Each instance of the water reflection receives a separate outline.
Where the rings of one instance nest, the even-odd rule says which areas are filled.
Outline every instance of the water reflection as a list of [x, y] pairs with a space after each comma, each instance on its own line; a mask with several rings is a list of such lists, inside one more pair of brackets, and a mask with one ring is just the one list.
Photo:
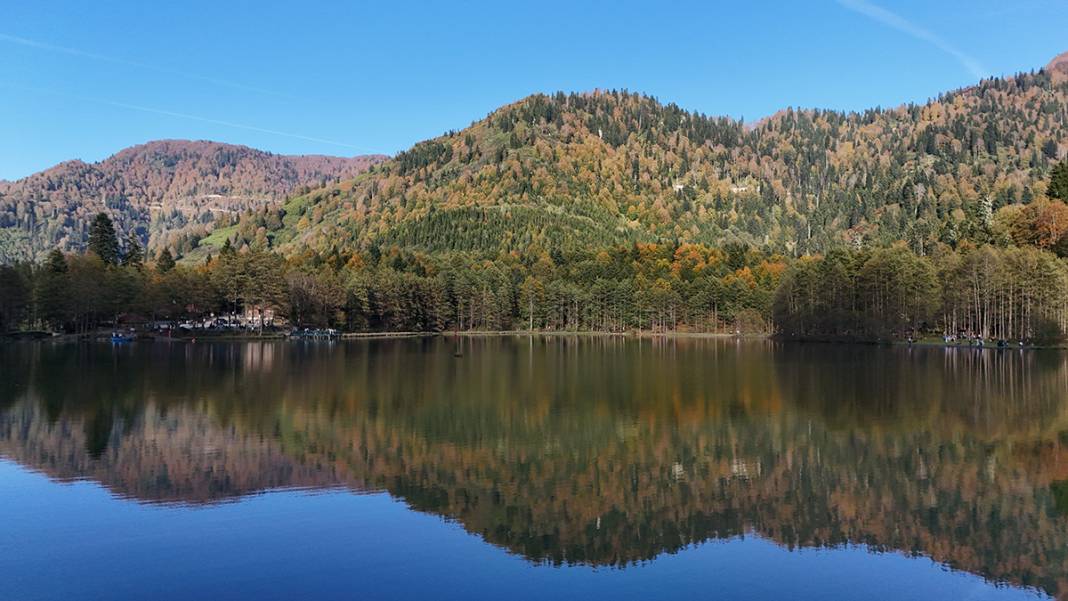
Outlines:
[[121, 496], [144, 502], [203, 504], [282, 487], [385, 490], [413, 507], [455, 520], [487, 541], [540, 562], [628, 565], [703, 541], [755, 532], [788, 548], [861, 544], [867, 548], [919, 554], [998, 582], [1037, 587], [1063, 599], [1068, 593], [1068, 357], [1064, 353], [822, 346], [705, 340], [638, 342], [612, 338], [516, 338], [465, 339], [463, 357], [454, 357], [454, 342], [438, 339], [311, 345], [278, 343], [82, 346], [0, 346], [0, 454], [59, 480], [91, 478]]

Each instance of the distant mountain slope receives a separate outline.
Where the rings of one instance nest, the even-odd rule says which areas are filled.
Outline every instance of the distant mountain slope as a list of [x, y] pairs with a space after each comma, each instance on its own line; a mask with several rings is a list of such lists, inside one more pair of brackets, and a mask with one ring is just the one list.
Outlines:
[[1048, 63], [1044, 70], [1050, 73], [1055, 81], [1062, 81], [1068, 78], [1068, 52], [1064, 52], [1053, 59]]
[[1068, 83], [1061, 74], [1062, 62], [1054, 61], [1050, 70], [986, 80], [973, 87], [947, 93], [924, 104], [846, 113], [821, 110], [784, 110], [752, 126], [727, 118], [710, 117], [628, 92], [536, 95], [502, 108], [464, 130], [422, 142], [357, 178], [291, 198], [277, 215], [250, 218], [225, 233], [240, 244], [264, 237], [286, 252], [394, 245], [431, 251], [468, 250], [493, 253], [535, 246], [565, 248], [655, 239], [723, 243], [744, 242], [798, 255], [847, 244], [883, 244], [902, 239], [920, 251], [938, 241], [991, 238], [991, 214], [1006, 204], [1026, 203], [1042, 193], [1050, 167], [1068, 151]]
[[106, 209], [124, 232], [134, 231], [150, 246], [190, 247], [220, 221], [225, 224], [247, 209], [261, 209], [307, 187], [317, 187], [355, 176], [385, 156], [364, 156], [349, 158], [322, 156], [282, 156], [245, 147], [205, 141], [161, 140], [128, 148], [96, 164], [73, 160], [14, 182], [0, 182], [0, 260], [35, 257], [57, 246], [68, 251], [83, 247], [92, 215]]

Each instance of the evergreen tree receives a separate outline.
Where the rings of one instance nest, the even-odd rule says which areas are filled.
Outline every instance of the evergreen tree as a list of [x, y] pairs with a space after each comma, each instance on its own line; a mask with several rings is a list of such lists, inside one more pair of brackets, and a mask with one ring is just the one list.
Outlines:
[[62, 328], [68, 317], [68, 311], [72, 303], [68, 277], [69, 265], [66, 257], [57, 249], [53, 249], [49, 254], [44, 268], [35, 279], [33, 295], [36, 317], [56, 328]]
[[168, 248], [164, 248], [159, 255], [156, 262], [156, 268], [159, 273], [166, 273], [174, 269], [176, 263], [172, 254]]
[[1047, 191], [1048, 197], [1068, 202], [1068, 158], [1056, 165], [1053, 169]]
[[90, 229], [88, 243], [88, 250], [96, 254], [107, 265], [117, 265], [119, 261], [119, 245], [116, 233], [112, 222], [106, 213], [101, 212], [97, 214], [92, 223]]
[[27, 282], [20, 270], [13, 266], [0, 266], [0, 333], [15, 328], [23, 319], [26, 307], [29, 302], [29, 292]]
[[1049, 159], [1056, 159], [1059, 150], [1058, 145], [1056, 141], [1052, 139], [1048, 139], [1042, 146], [1042, 150], [1044, 155]]
[[127, 239], [125, 255], [123, 259], [123, 264], [129, 266], [139, 269], [143, 267], [144, 259], [144, 255], [143, 250], [139, 241], [134, 233], [130, 232]]
[[65, 273], [68, 269], [66, 258], [59, 249], [53, 249], [48, 256], [45, 263], [45, 268], [47, 272], [55, 274]]

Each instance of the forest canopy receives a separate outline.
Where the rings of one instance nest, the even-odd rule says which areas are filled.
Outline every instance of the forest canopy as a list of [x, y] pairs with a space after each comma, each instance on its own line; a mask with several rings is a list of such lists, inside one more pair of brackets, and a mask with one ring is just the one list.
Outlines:
[[306, 252], [286, 257], [257, 242], [238, 247], [227, 238], [220, 252], [198, 264], [177, 261], [166, 248], [148, 265], [135, 237], [121, 247], [110, 220], [103, 213], [94, 218], [88, 253], [67, 255], [54, 250], [44, 263], [0, 267], [0, 331], [30, 326], [78, 333], [128, 318], [183, 320], [268, 307], [295, 326], [331, 327], [349, 331], [537, 330], [542, 331], [775, 333], [785, 337], [875, 340], [933, 335], [1044, 342], [1063, 339], [1068, 329], [1068, 207], [1061, 199], [1041, 197], [1027, 205], [1002, 207], [975, 236], [952, 245], [938, 243], [921, 255], [902, 241], [885, 247], [841, 247], [826, 253], [795, 258], [737, 242], [718, 247], [686, 242], [635, 242], [564, 251], [532, 244], [523, 252], [421, 251], [394, 245], [372, 245], [365, 251]]

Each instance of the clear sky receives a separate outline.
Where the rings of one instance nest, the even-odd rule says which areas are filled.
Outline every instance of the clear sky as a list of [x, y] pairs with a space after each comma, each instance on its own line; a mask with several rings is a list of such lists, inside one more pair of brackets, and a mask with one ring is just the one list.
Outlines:
[[858, 109], [917, 101], [977, 81], [980, 77], [1040, 68], [1068, 46], [1068, 1], [952, 1], [827, 0], [762, 2], [586, 2], [382, 2], [164, 1], [84, 1], [12, 0], [0, 4], [0, 178], [15, 179], [67, 159], [100, 160], [127, 146], [159, 138], [207, 139], [247, 145], [279, 153], [344, 155], [397, 152], [422, 139], [465, 126], [503, 104], [533, 93], [619, 87], [644, 92], [688, 109], [755, 120], [786, 106]]

